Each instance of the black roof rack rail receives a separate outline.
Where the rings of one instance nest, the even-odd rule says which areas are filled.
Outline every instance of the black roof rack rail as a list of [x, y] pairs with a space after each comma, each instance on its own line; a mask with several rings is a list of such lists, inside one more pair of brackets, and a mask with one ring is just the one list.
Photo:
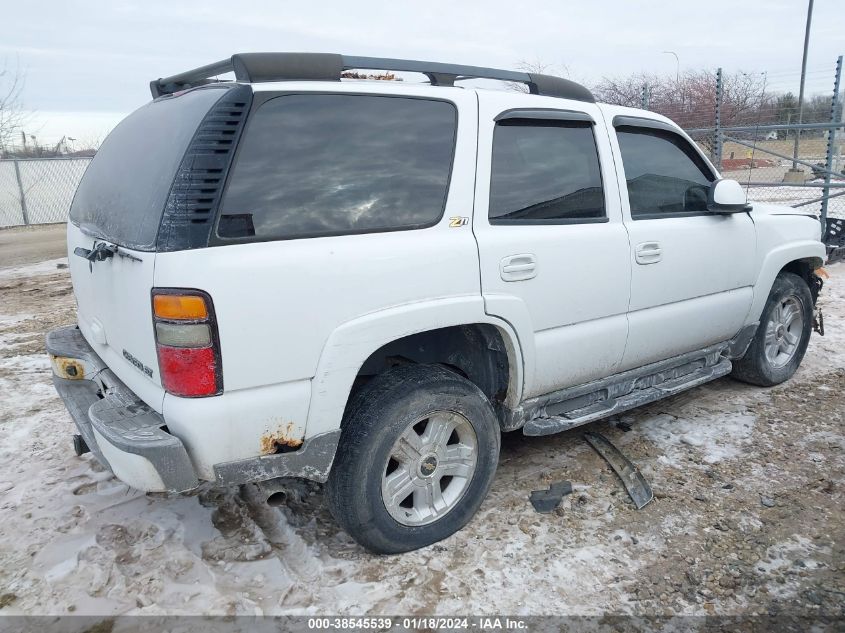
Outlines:
[[456, 80], [471, 79], [491, 79], [526, 84], [532, 94], [557, 97], [588, 102], [595, 102], [593, 95], [587, 88], [575, 82], [555, 76], [465, 65], [386, 58], [351, 56], [328, 53], [265, 52], [261, 53], [238, 53], [227, 59], [168, 77], [154, 80], [149, 84], [153, 98], [188, 88], [211, 83], [216, 76], [234, 71], [236, 81], [248, 82], [306, 80], [339, 81], [344, 71], [355, 69], [379, 70], [422, 73], [428, 77], [432, 85], [452, 86]]

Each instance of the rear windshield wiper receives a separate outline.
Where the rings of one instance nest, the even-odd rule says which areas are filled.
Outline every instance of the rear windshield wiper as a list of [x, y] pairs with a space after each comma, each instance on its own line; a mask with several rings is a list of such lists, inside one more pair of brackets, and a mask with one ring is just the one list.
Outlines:
[[99, 242], [95, 244], [93, 249], [87, 249], [80, 247], [74, 248], [74, 254], [88, 260], [89, 264], [89, 270], [92, 270], [93, 262], [100, 262], [113, 257], [118, 250], [118, 246], [104, 242]]
[[113, 257], [118, 248], [116, 245], [109, 244], [105, 242], [100, 242], [95, 244], [94, 249], [87, 249], [80, 247], [74, 248], [74, 254], [82, 257], [86, 259], [90, 262], [98, 262]]

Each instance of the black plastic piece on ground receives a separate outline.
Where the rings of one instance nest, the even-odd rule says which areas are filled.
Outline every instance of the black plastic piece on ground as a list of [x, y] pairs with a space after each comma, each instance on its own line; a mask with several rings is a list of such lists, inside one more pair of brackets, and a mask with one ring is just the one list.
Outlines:
[[653, 492], [649, 484], [636, 466], [614, 445], [605, 437], [599, 433], [589, 432], [584, 434], [584, 438], [608, 463], [620, 479], [637, 508], [640, 509], [654, 499]]
[[536, 490], [531, 492], [530, 496], [530, 500], [535, 510], [539, 513], [550, 513], [558, 506], [565, 495], [571, 494], [573, 490], [571, 482], [567, 481], [562, 481], [553, 483], [548, 490]]
[[89, 452], [90, 452], [90, 449], [82, 436], [78, 434], [73, 434], [73, 442], [74, 450], [77, 456], [80, 456]]

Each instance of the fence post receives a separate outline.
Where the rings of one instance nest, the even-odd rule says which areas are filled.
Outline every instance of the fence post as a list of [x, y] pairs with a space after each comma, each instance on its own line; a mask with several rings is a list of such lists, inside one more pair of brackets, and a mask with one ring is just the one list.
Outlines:
[[721, 170], [722, 154], [721, 110], [723, 93], [722, 68], [718, 68], [716, 74], [715, 116], [715, 122], [713, 144], [713, 149], [711, 154], [711, 158], [717, 169]]
[[[826, 224], [830, 191], [831, 173], [833, 169], [833, 156], [837, 128], [831, 127], [828, 132], [828, 139], [826, 151], [825, 166], [826, 170], [825, 179], [825, 186], [822, 190], [822, 201], [820, 219], [822, 226], [822, 234], [826, 229]], [[839, 113], [839, 95], [843, 60], [843, 56], [840, 55], [837, 60], [834, 84], [834, 89], [831, 104], [831, 113], [830, 122], [833, 124], [838, 123]]]
[[20, 195], [20, 202], [24, 226], [29, 224], [28, 210], [27, 208], [25, 194], [22, 182], [18, 160], [13, 160], [14, 168], [18, 187]]

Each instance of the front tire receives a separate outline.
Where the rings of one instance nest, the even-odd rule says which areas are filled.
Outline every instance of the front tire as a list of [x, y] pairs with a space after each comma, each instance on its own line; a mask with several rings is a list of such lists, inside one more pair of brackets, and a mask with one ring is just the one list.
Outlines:
[[742, 358], [735, 361], [732, 376], [744, 382], [761, 386], [774, 386], [791, 378], [801, 363], [807, 348], [812, 330], [813, 302], [809, 287], [800, 276], [782, 271], [776, 278], [761, 317], [760, 324], [750, 346]]
[[500, 447], [499, 425], [489, 400], [475, 384], [438, 365], [407, 365], [394, 368], [374, 378], [353, 399], [346, 412], [337, 455], [326, 488], [329, 509], [337, 521], [359, 544], [376, 553], [397, 553], [418, 549], [446, 538], [464, 526], [473, 516], [486, 496], [494, 478]]

